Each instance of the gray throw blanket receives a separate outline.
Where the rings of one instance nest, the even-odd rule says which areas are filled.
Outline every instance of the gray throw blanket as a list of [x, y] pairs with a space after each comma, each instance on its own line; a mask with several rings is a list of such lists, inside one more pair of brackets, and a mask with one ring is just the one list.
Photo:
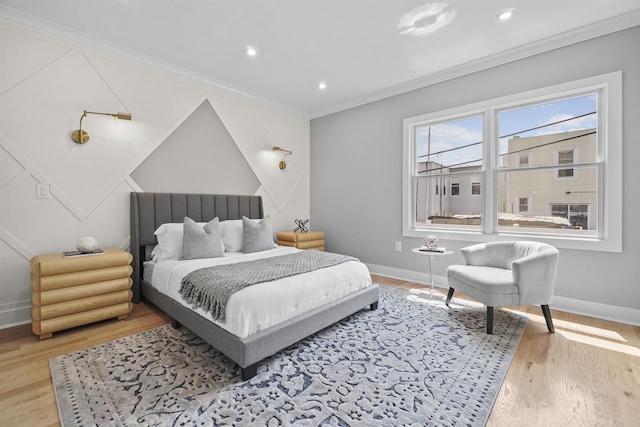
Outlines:
[[313, 250], [307, 250], [299, 252], [268, 258], [210, 267], [195, 270], [185, 276], [182, 280], [179, 292], [185, 301], [197, 308], [201, 308], [210, 313], [214, 320], [224, 320], [226, 304], [232, 294], [248, 286], [308, 272], [357, 259], [349, 256]]

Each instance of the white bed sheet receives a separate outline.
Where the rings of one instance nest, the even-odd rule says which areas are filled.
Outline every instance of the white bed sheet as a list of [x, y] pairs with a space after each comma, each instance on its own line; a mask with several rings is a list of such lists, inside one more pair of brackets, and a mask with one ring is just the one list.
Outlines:
[[224, 321], [214, 321], [209, 313], [201, 309], [194, 309], [182, 299], [178, 292], [183, 277], [195, 269], [287, 254], [299, 250], [291, 247], [278, 247], [270, 250], [250, 254], [236, 253], [225, 253], [223, 257], [203, 259], [158, 262], [154, 264], [151, 283], [154, 288], [208, 319], [234, 335], [243, 338], [318, 307], [336, 300], [372, 284], [368, 268], [362, 262], [350, 261], [330, 267], [273, 281], [256, 284], [245, 288], [232, 295], [227, 303]]

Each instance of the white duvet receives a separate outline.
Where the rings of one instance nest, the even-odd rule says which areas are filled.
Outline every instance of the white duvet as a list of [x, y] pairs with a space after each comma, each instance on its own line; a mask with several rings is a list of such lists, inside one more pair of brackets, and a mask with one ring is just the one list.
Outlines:
[[159, 291], [195, 311], [234, 335], [243, 338], [301, 314], [315, 308], [339, 299], [353, 292], [371, 285], [370, 273], [363, 263], [350, 261], [311, 272], [249, 286], [231, 296], [226, 306], [226, 312], [224, 321], [213, 321], [211, 316], [202, 309], [195, 309], [185, 302], [178, 293], [182, 278], [195, 269], [282, 255], [298, 251], [291, 247], [278, 247], [270, 250], [248, 254], [226, 252], [223, 257], [191, 260], [161, 261], [153, 265], [151, 285]]

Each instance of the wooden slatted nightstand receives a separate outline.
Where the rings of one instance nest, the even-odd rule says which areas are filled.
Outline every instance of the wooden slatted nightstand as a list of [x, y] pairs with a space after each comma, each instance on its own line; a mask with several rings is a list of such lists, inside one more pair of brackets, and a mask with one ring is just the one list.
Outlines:
[[133, 309], [131, 288], [132, 254], [116, 248], [106, 248], [102, 254], [83, 255], [72, 257], [66, 257], [61, 253], [56, 253], [34, 256], [31, 261], [32, 271], [32, 331], [42, 339], [50, 338], [54, 332], [114, 317], [124, 320]]
[[290, 246], [302, 249], [314, 249], [324, 251], [324, 233], [320, 231], [309, 231], [307, 232], [281, 232], [277, 233], [277, 244], [283, 246]]

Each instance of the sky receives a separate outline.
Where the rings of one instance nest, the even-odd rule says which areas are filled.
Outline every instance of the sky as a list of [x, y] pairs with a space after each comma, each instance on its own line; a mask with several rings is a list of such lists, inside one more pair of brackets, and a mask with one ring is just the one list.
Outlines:
[[[552, 133], [557, 133], [597, 127], [597, 114], [590, 114], [586, 116], [556, 124], [550, 125], [559, 121], [597, 111], [597, 94], [588, 94], [558, 101], [542, 103], [515, 109], [499, 111], [499, 135], [504, 136], [534, 128], [538, 129], [516, 134], [521, 137], [527, 137]], [[474, 116], [469, 118], [424, 126], [417, 129], [417, 155], [421, 156], [432, 152], [431, 160], [446, 166], [450, 166], [482, 158], [482, 143], [463, 148], [461, 147], [483, 141], [482, 127], [483, 121], [481, 116]], [[501, 138], [500, 154], [506, 152], [508, 138]], [[425, 161], [427, 157], [419, 157], [418, 161]], [[479, 165], [480, 162], [464, 164], [467, 165]], [[452, 151], [442, 152], [454, 148], [459, 148]]]

